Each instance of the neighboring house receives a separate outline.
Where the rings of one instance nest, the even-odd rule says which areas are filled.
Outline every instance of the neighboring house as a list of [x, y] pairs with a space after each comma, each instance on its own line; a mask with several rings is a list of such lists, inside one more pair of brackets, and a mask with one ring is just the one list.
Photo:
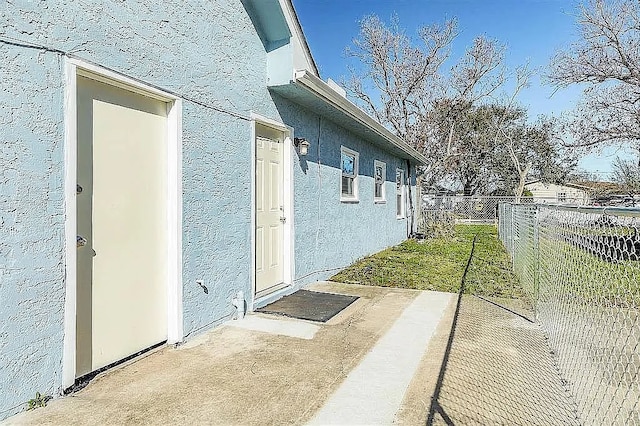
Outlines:
[[547, 183], [542, 182], [538, 180], [525, 184], [525, 189], [532, 193], [533, 201], [537, 203], [556, 204], [567, 204], [584, 205], [589, 203], [589, 187], [584, 185], [569, 183], [562, 185]]
[[349, 102], [342, 91], [320, 79], [290, 0], [221, 0], [201, 2], [111, 1], [97, 2], [12, 2], [3, 6], [0, 46], [4, 65], [0, 68], [0, 120], [2, 124], [0, 157], [0, 419], [19, 412], [36, 393], [57, 395], [81, 377], [152, 346], [178, 343], [235, 316], [234, 298], [251, 310], [292, 292], [310, 282], [327, 278], [356, 259], [403, 241], [411, 231], [416, 167], [427, 159]]

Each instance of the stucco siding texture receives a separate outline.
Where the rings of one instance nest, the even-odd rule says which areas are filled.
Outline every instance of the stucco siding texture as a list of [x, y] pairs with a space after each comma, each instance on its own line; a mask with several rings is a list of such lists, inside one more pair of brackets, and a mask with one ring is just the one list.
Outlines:
[[[251, 247], [250, 241], [251, 219], [251, 128], [248, 122], [231, 118], [213, 121], [206, 116], [211, 113], [191, 105], [184, 109], [185, 150], [183, 154], [183, 289], [184, 334], [188, 336], [229, 318], [235, 311], [230, 301], [237, 290], [243, 290], [245, 294], [250, 295]], [[196, 284], [196, 280], [202, 280], [207, 292]]]
[[[189, 335], [214, 325], [232, 315], [231, 297], [238, 289], [250, 294], [250, 241], [251, 125], [247, 118], [252, 110], [275, 119], [279, 118], [266, 86], [266, 55], [264, 47], [240, 1], [176, 2], [137, 1], [103, 2], [77, 0], [19, 1], [0, 4], [0, 38], [20, 44], [37, 44], [47, 49], [33, 49], [0, 43], [4, 65], [0, 68], [2, 136], [0, 178], [0, 365], [0, 419], [22, 409], [35, 392], [55, 396], [61, 389], [65, 281], [64, 276], [64, 55], [51, 51], [58, 50], [183, 97], [183, 294], [184, 334]], [[209, 292], [205, 293], [194, 281], [202, 279]]]
[[0, 54], [4, 61], [0, 69], [0, 204], [0, 419], [19, 411], [20, 404], [34, 397], [36, 391], [50, 395], [60, 383], [62, 360], [63, 323], [65, 287], [64, 280], [63, 145], [63, 79], [60, 57], [0, 44]]
[[[295, 128], [295, 136], [307, 139], [310, 143], [309, 154], [303, 157], [295, 153], [293, 162], [295, 231], [294, 245], [295, 255], [295, 272], [294, 283], [298, 287], [314, 281], [326, 279], [359, 258], [376, 252], [403, 241], [407, 235], [407, 219], [396, 219], [396, 168], [407, 170], [406, 162], [371, 144], [344, 128], [278, 95], [273, 96], [284, 123]], [[342, 171], [340, 166], [341, 150], [343, 146], [359, 153], [358, 189], [358, 203], [342, 202], [340, 196]], [[374, 159], [386, 163], [386, 203], [374, 204]]]
[[70, 0], [36, 1], [19, 0], [0, 6], [2, 21], [0, 35], [61, 50], [169, 91], [184, 94], [203, 103], [228, 108], [235, 111], [247, 111], [251, 109], [269, 110], [270, 101], [265, 87], [266, 54], [252, 23], [240, 1], [224, 0], [201, 2], [160, 2], [147, 0], [109, 1]]

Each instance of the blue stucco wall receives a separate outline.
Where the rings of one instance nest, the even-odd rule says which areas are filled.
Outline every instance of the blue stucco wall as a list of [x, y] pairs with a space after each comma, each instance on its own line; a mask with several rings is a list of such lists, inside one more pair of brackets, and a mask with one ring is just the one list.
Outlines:
[[[184, 332], [189, 337], [232, 316], [231, 297], [239, 290], [251, 293], [251, 123], [248, 119], [251, 110], [285, 123], [312, 143], [309, 156], [301, 160], [294, 154], [296, 287], [327, 277], [356, 259], [402, 241], [406, 235], [406, 221], [395, 219], [395, 167], [405, 167], [405, 163], [370, 145], [344, 129], [269, 92], [266, 87], [266, 55], [264, 47], [240, 1], [168, 2], [140, 0], [98, 2], [69, 0], [41, 1], [20, 0], [0, 5], [0, 39], [19, 44], [34, 44], [46, 47], [36, 49], [0, 43], [3, 64], [0, 68], [0, 311], [0, 419], [19, 411], [36, 392], [54, 396], [61, 391], [65, 283], [64, 232], [64, 55], [53, 51], [60, 50], [183, 97], [183, 287]], [[348, 204], [339, 202], [341, 144], [360, 152], [360, 203]], [[387, 204], [373, 204], [373, 159], [387, 162]], [[202, 279], [209, 290], [207, 295], [194, 281]]]
[[[183, 108], [183, 228], [184, 332], [189, 335], [214, 325], [232, 315], [231, 297], [238, 289], [250, 293], [250, 165], [251, 125], [246, 118], [252, 110], [275, 118], [279, 117], [266, 87], [266, 52], [241, 1], [221, 0], [202, 2], [163, 2], [140, 0], [94, 2], [70, 0], [40, 1], [19, 0], [0, 4], [0, 39], [21, 44], [34, 44], [65, 52], [184, 97]], [[0, 419], [20, 410], [36, 392], [53, 395], [61, 391], [64, 297], [64, 210], [63, 205], [64, 55], [44, 50], [0, 44], [3, 62], [0, 68], [0, 120], [2, 124], [0, 160]], [[209, 290], [207, 295], [194, 281], [201, 278]], [[242, 117], [219, 112], [221, 108]]]
[[[295, 233], [294, 247], [295, 251], [295, 285], [299, 287], [311, 282], [328, 278], [357, 259], [403, 241], [407, 236], [407, 219], [396, 219], [396, 188], [395, 183], [396, 167], [408, 171], [406, 162], [375, 146], [329, 120], [274, 94], [273, 97], [283, 120], [287, 125], [294, 127], [296, 136], [306, 138], [310, 143], [309, 154], [303, 158], [294, 153], [294, 191]], [[341, 145], [359, 153], [358, 203], [340, 202], [341, 165]], [[386, 204], [374, 204], [374, 159], [386, 163]]]
[[22, 408], [20, 404], [34, 397], [36, 391], [51, 392], [61, 381], [64, 299], [64, 268], [63, 247], [64, 237], [63, 190], [63, 129], [60, 124], [63, 119], [63, 76], [59, 57], [0, 44], [0, 55], [4, 63], [0, 67], [0, 194], [0, 419], [16, 412]]

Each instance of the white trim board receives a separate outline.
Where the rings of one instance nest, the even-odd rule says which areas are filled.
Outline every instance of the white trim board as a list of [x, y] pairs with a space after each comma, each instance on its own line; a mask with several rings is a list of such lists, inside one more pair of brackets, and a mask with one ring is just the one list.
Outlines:
[[176, 96], [158, 89], [150, 85], [145, 84], [137, 80], [92, 63], [75, 58], [67, 58], [66, 61], [76, 67], [76, 74], [96, 80], [100, 82], [115, 86], [122, 89], [127, 90], [165, 102], [172, 102], [178, 98]]
[[168, 239], [167, 255], [168, 261], [168, 292], [167, 305], [168, 312], [167, 343], [172, 344], [180, 342], [184, 339], [182, 264], [183, 266], [182, 251], [182, 208], [183, 204], [182, 195], [182, 100], [178, 98], [168, 105], [168, 160], [167, 164], [168, 180], [168, 209], [167, 213]]
[[64, 155], [65, 166], [64, 177], [65, 240], [65, 295], [62, 386], [63, 390], [75, 383], [76, 360], [76, 261], [77, 254], [76, 241], [77, 223], [76, 216], [77, 168], [77, 149], [76, 138], [77, 130], [76, 85], [77, 77], [75, 64], [67, 60], [65, 66], [64, 124], [65, 122]]
[[64, 122], [65, 126], [64, 152], [65, 160], [64, 184], [65, 232], [65, 299], [62, 390], [71, 386], [75, 383], [76, 359], [76, 240], [77, 224], [76, 211], [77, 125], [76, 84], [78, 75], [83, 76], [165, 102], [168, 106], [167, 123], [168, 163], [167, 230], [168, 234], [167, 255], [167, 279], [168, 321], [167, 326], [168, 344], [183, 341], [182, 270], [182, 100], [176, 96], [94, 64], [74, 58], [65, 58]]

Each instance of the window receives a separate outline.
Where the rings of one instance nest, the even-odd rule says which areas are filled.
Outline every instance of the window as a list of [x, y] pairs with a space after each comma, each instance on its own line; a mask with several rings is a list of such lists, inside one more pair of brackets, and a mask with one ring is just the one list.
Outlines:
[[396, 169], [396, 208], [397, 218], [404, 218], [405, 214], [405, 178], [403, 169]]
[[358, 183], [357, 179], [358, 173], [358, 160], [359, 156], [357, 152], [348, 149], [342, 146], [341, 151], [341, 201], [357, 201], [358, 197]]
[[565, 202], [567, 198], [567, 196], [566, 192], [560, 192], [557, 194], [557, 198], [558, 202]]
[[386, 201], [385, 187], [386, 173], [386, 163], [376, 160], [374, 162], [374, 202], [378, 203], [382, 203]]

